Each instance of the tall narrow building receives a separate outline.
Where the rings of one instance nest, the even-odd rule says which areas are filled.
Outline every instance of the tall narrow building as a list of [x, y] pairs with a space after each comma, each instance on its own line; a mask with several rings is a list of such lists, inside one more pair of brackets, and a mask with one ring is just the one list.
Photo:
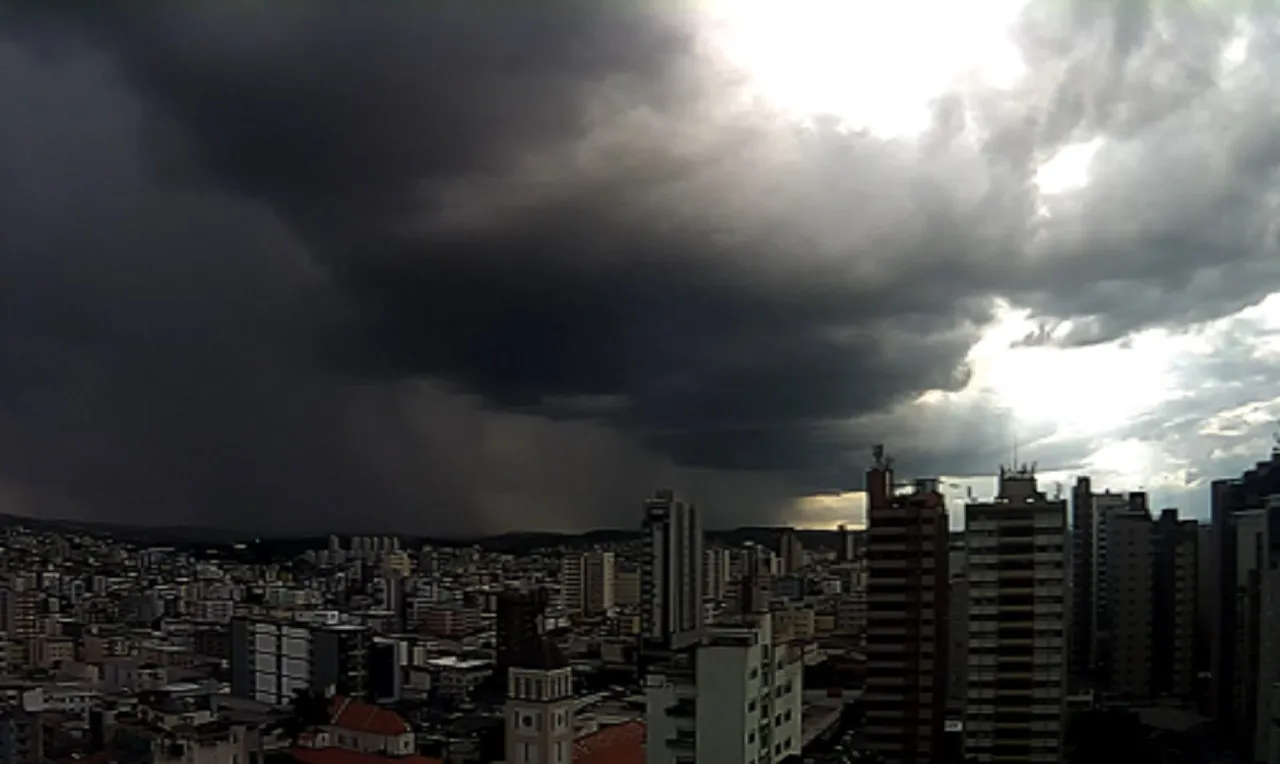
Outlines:
[[1155, 525], [1153, 589], [1153, 626], [1152, 669], [1154, 695], [1189, 701], [1196, 697], [1196, 650], [1198, 635], [1199, 589], [1198, 585], [1200, 528], [1195, 520], [1179, 520], [1177, 509], [1164, 509]]
[[911, 494], [895, 494], [891, 461], [878, 445], [874, 451], [875, 463], [867, 474], [868, 526], [866, 552], [868, 563], [867, 619], [867, 675], [864, 699], [867, 745], [890, 764], [935, 762], [940, 754], [946, 717], [949, 637], [947, 612], [949, 603], [948, 570], [949, 529], [945, 502], [934, 480], [917, 481]]
[[1210, 490], [1211, 530], [1204, 570], [1209, 580], [1201, 582], [1209, 602], [1202, 612], [1207, 619], [1210, 667], [1209, 710], [1220, 728], [1243, 751], [1251, 742], [1257, 702], [1242, 696], [1242, 688], [1250, 682], [1251, 655], [1241, 647], [1253, 624], [1252, 603], [1241, 585], [1247, 583], [1253, 549], [1240, 544], [1257, 517], [1250, 512], [1263, 509], [1267, 497], [1280, 495], [1280, 450], [1274, 448], [1268, 461], [1261, 461], [1238, 478], [1213, 481]]
[[518, 656], [528, 654], [531, 645], [535, 645], [542, 638], [546, 611], [550, 603], [549, 591], [543, 587], [529, 590], [508, 589], [498, 593], [496, 605], [496, 669], [502, 676], [516, 663]]
[[672, 490], [659, 491], [644, 503], [644, 527], [648, 535], [647, 554], [642, 573], [642, 624], [644, 636], [649, 645], [671, 650], [680, 650], [697, 644], [702, 632], [704, 607], [702, 590], [703, 536], [698, 511], [694, 505], [678, 500]]
[[1069, 670], [1072, 676], [1086, 678], [1092, 675], [1092, 656], [1094, 601], [1094, 518], [1093, 514], [1094, 498], [1090, 476], [1080, 476], [1071, 490], [1071, 577], [1072, 609], [1069, 654]]
[[711, 548], [705, 550], [703, 566], [703, 594], [708, 600], [721, 601], [727, 596], [729, 583], [731, 579], [731, 559], [730, 550], [725, 548]]
[[592, 551], [582, 556], [583, 605], [582, 611], [585, 615], [594, 617], [609, 615], [614, 611], [615, 557], [614, 552], [602, 551]]
[[1107, 605], [1101, 625], [1105, 630], [1099, 642], [1104, 646], [1105, 688], [1114, 694], [1135, 699], [1154, 698], [1152, 653], [1154, 645], [1153, 623], [1154, 525], [1145, 507], [1134, 507], [1125, 512], [1108, 515], [1108, 542], [1105, 554], [1106, 579], [1100, 580], [1099, 592], [1104, 593]]
[[968, 504], [965, 515], [970, 597], [967, 688], [964, 725], [966, 755], [979, 762], [1021, 762], [1056, 764], [1062, 756], [1064, 699], [1066, 691], [1067, 592], [1065, 571], [1067, 544], [1066, 501], [1048, 498], [1039, 491], [1032, 468], [1001, 469], [998, 495], [992, 502]]
[[1109, 565], [1113, 562], [1109, 551], [1111, 530], [1114, 518], [1130, 513], [1131, 501], [1127, 494], [1107, 492], [1093, 495], [1092, 559], [1093, 557], [1091, 631], [1089, 637], [1089, 654], [1090, 676], [1104, 682], [1110, 673], [1110, 639], [1112, 614], [1114, 610], [1109, 600], [1111, 593]]
[[1256, 650], [1257, 662], [1253, 686], [1253, 699], [1249, 707], [1253, 713], [1253, 761], [1280, 762], [1280, 729], [1277, 725], [1280, 719], [1276, 714], [1280, 700], [1280, 495], [1266, 498], [1264, 512], [1264, 527], [1255, 537], [1258, 555], [1257, 568], [1250, 582], [1256, 587], [1257, 623]]
[[562, 604], [568, 611], [582, 614], [589, 617], [596, 617], [610, 614], [614, 608], [615, 556], [613, 552], [595, 550], [584, 553], [570, 553], [561, 560], [560, 581], [562, 596]]
[[844, 563], [852, 562], [854, 558], [854, 537], [850, 532], [846, 524], [838, 524], [837, 533], [837, 562]]
[[794, 528], [785, 528], [781, 534], [779, 544], [779, 556], [782, 562], [782, 575], [790, 575], [804, 569], [806, 560], [806, 553], [803, 545], [800, 541]]

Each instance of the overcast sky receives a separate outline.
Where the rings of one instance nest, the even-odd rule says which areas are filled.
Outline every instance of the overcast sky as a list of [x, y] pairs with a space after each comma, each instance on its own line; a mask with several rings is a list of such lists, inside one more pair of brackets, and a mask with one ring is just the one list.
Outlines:
[[643, 495], [670, 484], [704, 506], [711, 526], [785, 522], [820, 524], [853, 517], [871, 444], [885, 441], [904, 475], [934, 475], [984, 496], [1000, 462], [1037, 460], [1047, 486], [1087, 472], [1103, 487], [1151, 490], [1154, 503], [1206, 513], [1205, 482], [1267, 456], [1280, 414], [1280, 270], [1276, 230], [1280, 193], [1280, 15], [1236, 14], [1237, 4], [794, 0], [599, 3], [503, 2], [7, 3], [0, 29], [0, 509], [36, 515], [274, 530], [383, 530], [446, 533], [636, 525]]

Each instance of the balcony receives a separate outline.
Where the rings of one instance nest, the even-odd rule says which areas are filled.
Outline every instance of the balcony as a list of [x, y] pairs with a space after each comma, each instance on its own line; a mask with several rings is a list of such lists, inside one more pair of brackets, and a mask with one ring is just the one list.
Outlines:
[[689, 730], [678, 730], [674, 736], [667, 738], [666, 742], [669, 749], [677, 756], [684, 754], [692, 754], [696, 753], [696, 733], [691, 729]]

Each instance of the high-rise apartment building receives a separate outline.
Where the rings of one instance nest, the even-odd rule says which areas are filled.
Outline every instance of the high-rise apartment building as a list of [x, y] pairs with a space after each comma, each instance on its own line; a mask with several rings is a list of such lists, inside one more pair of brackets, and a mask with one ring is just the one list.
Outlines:
[[708, 600], [719, 601], [724, 600], [728, 595], [731, 576], [731, 558], [729, 549], [717, 547], [706, 549], [704, 553], [703, 572], [703, 594]]
[[854, 561], [855, 551], [855, 537], [844, 523], [838, 525], [837, 532], [837, 561], [841, 563], [848, 563]]
[[1095, 599], [1094, 588], [1094, 498], [1090, 477], [1083, 476], [1078, 478], [1071, 492], [1071, 580], [1072, 602], [1071, 635], [1069, 650], [1069, 671], [1074, 677], [1089, 677], [1092, 673], [1092, 652]]
[[799, 651], [790, 644], [787, 634], [774, 629], [772, 616], [747, 603], [742, 614], [707, 627], [704, 642], [693, 652], [685, 652], [646, 677], [646, 764], [777, 764], [800, 752], [802, 741], [803, 664]]
[[615, 570], [614, 587], [614, 601], [617, 606], [630, 608], [639, 606], [641, 602], [641, 584], [642, 574], [639, 569], [619, 567]]
[[1111, 527], [1113, 518], [1131, 513], [1131, 502], [1128, 494], [1107, 492], [1094, 495], [1092, 516], [1093, 522], [1093, 571], [1092, 580], [1093, 608], [1090, 638], [1090, 676], [1104, 680], [1109, 674], [1109, 637], [1112, 627], [1110, 622], [1114, 609], [1109, 601], [1111, 592], [1107, 582], [1112, 578], [1108, 570], [1112, 557], [1109, 553]]
[[694, 505], [677, 499], [672, 490], [660, 490], [644, 504], [644, 527], [648, 536], [646, 560], [642, 570], [642, 628], [646, 641], [653, 645], [676, 650], [695, 645], [701, 637], [704, 610], [702, 589], [703, 535], [698, 511]]
[[586, 553], [569, 553], [561, 560], [560, 581], [562, 603], [566, 610], [592, 617], [607, 615], [614, 609], [615, 556], [613, 552], [594, 550]]
[[1263, 600], [1265, 596], [1264, 579], [1268, 542], [1268, 510], [1259, 508], [1237, 512], [1233, 519], [1236, 538], [1235, 558], [1234, 615], [1236, 626], [1233, 650], [1235, 661], [1231, 691], [1233, 717], [1231, 727], [1241, 750], [1250, 750], [1256, 733], [1255, 723], [1259, 709], [1259, 677], [1263, 672], [1261, 648], [1265, 629]]
[[782, 575], [791, 575], [803, 569], [806, 564], [806, 554], [804, 546], [800, 541], [796, 532], [793, 528], [785, 528], [780, 536], [779, 549], [779, 556], [782, 562]]
[[546, 612], [550, 602], [549, 592], [543, 588], [527, 590], [510, 589], [499, 592], [496, 605], [496, 666], [501, 675], [516, 663], [517, 657], [528, 652], [529, 647], [542, 638]]
[[329, 625], [319, 626], [271, 619], [237, 618], [231, 622], [231, 694], [271, 705], [288, 705], [298, 690], [330, 692], [352, 697], [365, 697], [368, 691], [368, 651], [371, 633], [367, 627], [354, 625]]
[[1152, 660], [1153, 692], [1155, 696], [1192, 700], [1196, 694], [1196, 649], [1198, 637], [1199, 587], [1199, 548], [1200, 526], [1193, 520], [1179, 520], [1177, 509], [1163, 509], [1155, 525], [1153, 589]]
[[968, 634], [969, 589], [967, 576], [964, 566], [950, 567], [949, 574], [948, 636], [949, 642], [947, 653], [948, 672], [947, 691], [948, 715], [952, 717], [962, 716], [967, 684], [968, 658]]
[[1064, 699], [1066, 690], [1067, 598], [1066, 574], [1067, 552], [1066, 501], [1049, 498], [1039, 491], [1033, 470], [1026, 467], [1001, 470], [998, 495], [993, 502], [968, 504], [965, 515], [968, 557], [969, 611], [968, 669], [964, 726], [966, 755], [980, 762], [1058, 763], [1062, 756]]
[[1255, 548], [1258, 559], [1256, 569], [1250, 576], [1249, 587], [1250, 593], [1256, 592], [1255, 599], [1257, 630], [1256, 645], [1250, 653], [1256, 657], [1256, 675], [1253, 679], [1252, 698], [1247, 707], [1253, 714], [1252, 726], [1253, 734], [1252, 750], [1254, 761], [1280, 762], [1280, 730], [1277, 726], [1276, 712], [1280, 705], [1280, 496], [1267, 497], [1263, 511], [1264, 523], [1255, 536]]
[[867, 601], [867, 675], [864, 699], [867, 746], [891, 764], [935, 761], [942, 749], [942, 736], [946, 719], [949, 633], [948, 626], [949, 587], [948, 572], [949, 528], [945, 502], [933, 480], [917, 481], [911, 494], [895, 493], [891, 462], [877, 446], [874, 465], [867, 473], [867, 542], [868, 578]]
[[1112, 693], [1133, 698], [1147, 699], [1153, 696], [1153, 678], [1154, 526], [1144, 507], [1107, 515], [1107, 545], [1104, 552], [1106, 577], [1099, 580], [1099, 592], [1103, 593], [1107, 606], [1099, 626], [1105, 630], [1099, 640], [1102, 646], [1105, 687]]
[[560, 592], [560, 604], [566, 611], [574, 613], [581, 613], [583, 609], [585, 590], [583, 562], [583, 555], [571, 552], [561, 558], [558, 580]]
[[603, 551], [593, 551], [581, 556], [583, 589], [582, 610], [586, 616], [600, 616], [610, 614], [614, 608], [615, 564], [615, 556], [613, 552]]
[[1249, 540], [1259, 522], [1257, 512], [1266, 507], [1268, 497], [1280, 495], [1280, 448], [1275, 448], [1268, 461], [1261, 461], [1238, 478], [1213, 481], [1210, 488], [1211, 529], [1204, 569], [1208, 580], [1201, 583], [1209, 601], [1202, 611], [1209, 637], [1209, 710], [1220, 728], [1242, 751], [1252, 746], [1258, 708], [1269, 707], [1244, 689], [1251, 684], [1256, 686], [1251, 632], [1256, 628], [1257, 618], [1252, 612], [1256, 599], [1249, 586], [1251, 566], [1255, 571], [1259, 558]]

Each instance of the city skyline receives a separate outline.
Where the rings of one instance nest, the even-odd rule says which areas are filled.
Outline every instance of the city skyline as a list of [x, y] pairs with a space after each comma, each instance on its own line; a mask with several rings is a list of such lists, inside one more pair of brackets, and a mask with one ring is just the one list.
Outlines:
[[0, 511], [145, 523], [254, 527], [266, 532], [346, 525], [353, 516], [402, 532], [494, 533], [516, 528], [580, 528], [624, 524], [629, 498], [657, 485], [677, 485], [706, 508], [708, 526], [804, 523], [815, 498], [857, 490], [868, 443], [892, 442], [909, 472], [961, 481], [991, 472], [1013, 449], [1040, 463], [1045, 482], [1081, 474], [1205, 516], [1205, 476], [1243, 471], [1275, 434], [1280, 272], [1274, 225], [1278, 67], [1267, 10], [1002, 0], [974, 9], [937, 1], [888, 4], [731, 2], [535, 5], [505, 0], [482, 13], [446, 2], [303, 7], [195, 2], [169, 6], [9, 3], [0, 14], [0, 86], [7, 95], [0, 204], [0, 359], [11, 372], [0, 379]]

